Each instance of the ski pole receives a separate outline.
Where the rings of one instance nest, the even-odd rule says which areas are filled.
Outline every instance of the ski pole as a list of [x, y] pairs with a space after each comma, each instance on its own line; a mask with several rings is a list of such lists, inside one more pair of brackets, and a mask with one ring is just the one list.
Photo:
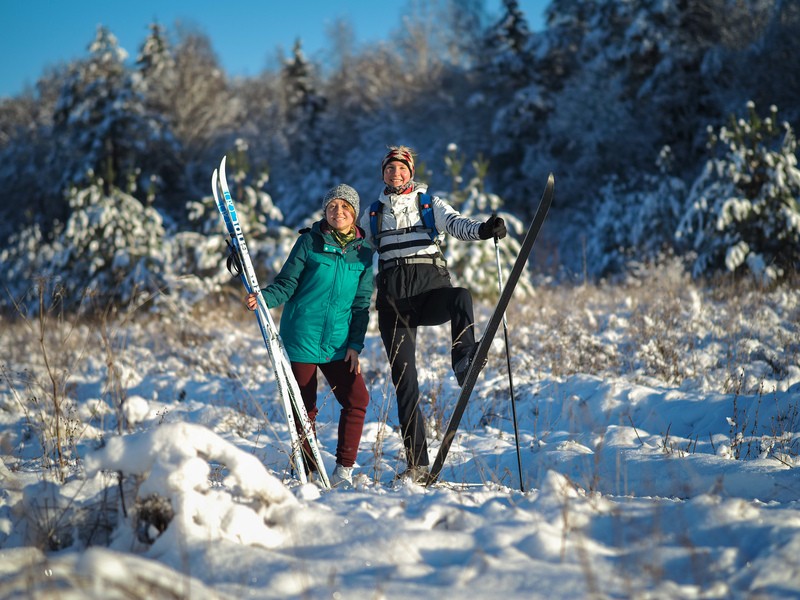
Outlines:
[[[524, 487], [521, 462], [521, 458], [515, 400], [508, 335], [506, 316], [504, 312], [502, 318], [507, 365], [512, 412], [512, 417], [514, 432], [519, 476], [520, 486], [520, 491], [525, 492]], [[494, 240], [498, 278], [498, 288], [501, 295], [503, 288], [503, 280], [499, 248], [499, 240], [495, 234]], [[497, 215], [493, 212], [493, 217]]]

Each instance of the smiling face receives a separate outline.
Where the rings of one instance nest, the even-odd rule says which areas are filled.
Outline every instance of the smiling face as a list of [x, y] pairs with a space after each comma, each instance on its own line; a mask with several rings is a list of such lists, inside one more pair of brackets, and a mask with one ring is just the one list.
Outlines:
[[385, 167], [383, 173], [384, 183], [395, 188], [399, 188], [410, 182], [412, 175], [410, 169], [403, 163], [395, 160], [388, 163]]
[[342, 199], [337, 198], [329, 202], [325, 209], [325, 214], [326, 220], [331, 227], [342, 233], [348, 233], [353, 227], [355, 220], [355, 212], [353, 208], [349, 203]]

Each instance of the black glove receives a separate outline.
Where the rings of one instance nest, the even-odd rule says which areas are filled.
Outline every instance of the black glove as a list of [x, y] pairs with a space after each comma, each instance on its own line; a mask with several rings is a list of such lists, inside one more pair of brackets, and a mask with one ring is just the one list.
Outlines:
[[480, 239], [485, 240], [493, 238], [502, 239], [507, 235], [507, 229], [504, 220], [500, 217], [496, 215], [492, 215], [486, 222], [480, 225], [478, 232]]

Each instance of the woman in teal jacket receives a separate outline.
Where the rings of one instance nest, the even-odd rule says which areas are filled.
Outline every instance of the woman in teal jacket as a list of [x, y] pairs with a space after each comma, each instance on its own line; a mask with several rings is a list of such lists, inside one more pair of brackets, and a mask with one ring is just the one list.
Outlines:
[[[310, 420], [314, 423], [318, 410], [316, 404], [317, 368], [323, 373], [341, 407], [336, 455], [337, 463], [331, 478], [331, 485], [352, 484], [352, 473], [363, 428], [369, 396], [359, 365], [359, 354], [363, 347], [369, 319], [369, 307], [373, 286], [371, 246], [365, 242], [364, 233], [355, 223], [359, 210], [359, 196], [352, 187], [341, 184], [329, 190], [322, 199], [325, 218], [302, 231], [287, 260], [273, 282], [261, 291], [268, 307], [273, 308], [285, 304], [280, 323], [280, 332]], [[255, 310], [257, 303], [255, 294], [247, 294], [245, 301], [250, 310]], [[306, 455], [311, 471], [317, 470], [307, 451]]]

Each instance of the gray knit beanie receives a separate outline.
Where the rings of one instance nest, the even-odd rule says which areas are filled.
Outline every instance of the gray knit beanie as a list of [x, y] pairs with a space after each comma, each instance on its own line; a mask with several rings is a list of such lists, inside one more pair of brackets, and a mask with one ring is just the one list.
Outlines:
[[359, 196], [355, 189], [345, 184], [340, 184], [327, 191], [325, 195], [324, 195], [322, 207], [324, 212], [326, 209], [328, 204], [335, 199], [342, 199], [352, 206], [355, 212], [355, 216], [358, 217], [360, 208]]

